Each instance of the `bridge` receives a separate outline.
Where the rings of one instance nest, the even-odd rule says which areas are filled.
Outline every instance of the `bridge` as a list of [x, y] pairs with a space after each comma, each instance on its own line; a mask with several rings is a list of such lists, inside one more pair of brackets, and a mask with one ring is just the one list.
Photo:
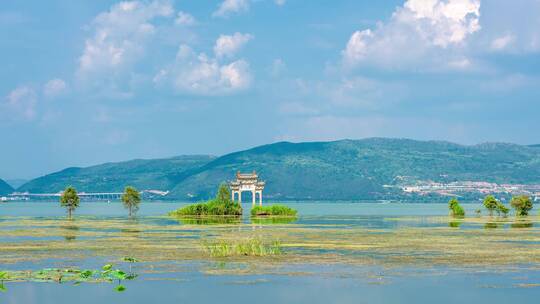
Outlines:
[[[39, 193], [19, 192], [15, 192], [8, 195], [6, 200], [58, 200], [61, 196], [63, 192], [53, 193]], [[120, 200], [124, 192], [79, 192], [78, 195], [81, 200]], [[167, 195], [170, 191], [152, 190], [144, 190], [139, 192], [142, 196], [148, 198], [159, 197], [163, 197]]]

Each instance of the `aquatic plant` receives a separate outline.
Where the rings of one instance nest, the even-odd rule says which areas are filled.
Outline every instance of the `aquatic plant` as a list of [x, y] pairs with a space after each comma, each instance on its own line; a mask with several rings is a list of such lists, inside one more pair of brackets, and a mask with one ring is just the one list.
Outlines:
[[61, 196], [60, 199], [60, 203], [62, 207], [65, 207], [68, 213], [68, 218], [71, 219], [72, 217], [72, 213], [79, 205], [80, 200], [76, 190], [73, 186], [68, 186], [64, 191]]
[[490, 195], [486, 196], [483, 202], [484, 207], [487, 209], [491, 217], [492, 215], [493, 217], [493, 212], [497, 209], [500, 203], [499, 202], [494, 196]]
[[129, 186], [128, 185], [125, 189], [121, 199], [125, 208], [129, 210], [129, 217], [132, 217], [134, 213], [138, 211], [141, 200], [139, 192], [133, 187]]
[[520, 216], [524, 216], [528, 215], [528, 212], [533, 208], [533, 204], [531, 199], [530, 198], [530, 197], [523, 195], [519, 195], [521, 196], [514, 196], [511, 201], [511, 205], [516, 211], [516, 215]]
[[241, 240], [222, 240], [203, 243], [204, 249], [210, 256], [215, 257], [244, 256], [267, 256], [278, 255], [282, 253], [280, 241], [274, 241], [270, 243], [265, 242], [258, 238], [251, 238], [253, 239]]
[[271, 206], [257, 206], [251, 209], [251, 216], [269, 216], [290, 217], [294, 217], [297, 215], [297, 211], [287, 206], [281, 205], [273, 205]]
[[0, 291], [5, 291], [7, 290], [4, 285], [4, 281], [16, 281], [39, 282], [53, 282], [60, 283], [73, 282], [74, 285], [79, 285], [83, 282], [96, 283], [109, 282], [118, 281], [118, 286], [114, 287], [116, 291], [123, 291], [127, 288], [121, 284], [121, 280], [132, 280], [136, 278], [137, 274], [127, 274], [123, 271], [119, 269], [113, 269], [113, 264], [107, 264], [103, 266], [101, 270], [82, 270], [75, 268], [46, 268], [36, 271], [0, 271]]
[[189, 205], [168, 213], [171, 216], [181, 217], [190, 216], [241, 216], [243, 211], [242, 207], [239, 203], [232, 201], [230, 192], [226, 184], [221, 184], [218, 190], [218, 192], [215, 198], [206, 202]]
[[463, 208], [460, 206], [459, 202], [456, 198], [452, 198], [448, 203], [449, 208], [450, 212], [453, 217], [463, 217], [465, 216], [465, 212]]

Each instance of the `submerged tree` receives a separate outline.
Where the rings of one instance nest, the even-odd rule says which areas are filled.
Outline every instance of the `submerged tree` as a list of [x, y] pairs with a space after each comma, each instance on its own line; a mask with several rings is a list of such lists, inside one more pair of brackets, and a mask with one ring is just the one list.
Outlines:
[[452, 216], [457, 217], [463, 217], [465, 216], [465, 212], [463, 208], [460, 206], [459, 202], [456, 198], [452, 198], [448, 203], [449, 209]]
[[68, 213], [68, 218], [71, 219], [72, 217], [72, 213], [79, 205], [80, 200], [76, 190], [73, 186], [68, 186], [64, 191], [61, 196], [60, 199], [61, 206], [66, 208], [66, 209]]
[[502, 214], [505, 218], [509, 212], [510, 211], [508, 207], [507, 207], [503, 204], [500, 201], [498, 205], [497, 204], [497, 209], [498, 215], [500, 215]]
[[484, 207], [489, 211], [490, 216], [493, 216], [493, 212], [497, 209], [500, 203], [499, 202], [494, 196], [490, 195], [487, 195], [489, 196], [486, 196], [483, 202]]
[[516, 215], [523, 216], [529, 215], [528, 214], [528, 212], [533, 208], [533, 204], [531, 200], [528, 196], [524, 195], [519, 195], [521, 196], [516, 196], [512, 198], [511, 202], [511, 206], [516, 210]]
[[129, 186], [125, 188], [124, 193], [121, 198], [125, 208], [129, 209], [129, 217], [133, 217], [131, 216], [138, 211], [140, 202], [141, 202], [140, 194], [139, 193], [134, 187]]

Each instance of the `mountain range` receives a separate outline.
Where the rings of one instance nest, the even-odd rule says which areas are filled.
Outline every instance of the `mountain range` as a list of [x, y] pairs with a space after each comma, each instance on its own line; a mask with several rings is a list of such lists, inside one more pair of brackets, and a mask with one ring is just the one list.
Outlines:
[[218, 157], [205, 155], [183, 156], [163, 159], [139, 160], [105, 164], [83, 168], [69, 168], [31, 180], [16, 190], [42, 193], [59, 192], [68, 185], [74, 185], [79, 191], [92, 192], [121, 192], [126, 185], [132, 185], [140, 189], [150, 189], [170, 191], [165, 199], [198, 200], [212, 197], [218, 184], [235, 178], [236, 171], [247, 172], [256, 171], [266, 183], [264, 197], [276, 200], [321, 200], [402, 199], [410, 195], [403, 192], [399, 185], [427, 180], [441, 182], [464, 181], [483, 181], [501, 183], [511, 183], [540, 184], [540, 147], [500, 143], [488, 143], [476, 145], [463, 145], [442, 141], [420, 141], [405, 139], [371, 138], [359, 140], [344, 140], [328, 142], [309, 142], [301, 143], [279, 142], [229, 154]]
[[9, 184], [4, 181], [5, 180], [0, 179], [0, 195], [6, 195], [13, 192], [14, 190]]

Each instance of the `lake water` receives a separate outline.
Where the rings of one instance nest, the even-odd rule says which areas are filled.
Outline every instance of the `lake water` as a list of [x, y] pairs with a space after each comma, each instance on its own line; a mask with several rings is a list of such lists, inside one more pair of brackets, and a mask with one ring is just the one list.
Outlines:
[[[96, 268], [131, 251], [144, 259], [134, 266], [139, 275], [137, 279], [122, 283], [128, 288], [122, 293], [113, 291], [114, 283], [85, 283], [75, 286], [71, 283], [31, 282], [6, 282], [7, 291], [0, 294], [0, 303], [246, 303], [508, 303], [513, 300], [522, 303], [537, 303], [540, 295], [540, 236], [537, 216], [533, 216], [520, 226], [506, 220], [470, 219], [453, 225], [453, 220], [447, 218], [448, 210], [445, 204], [322, 202], [295, 202], [286, 204], [298, 210], [300, 217], [293, 222], [274, 225], [254, 222], [246, 215], [239, 224], [215, 225], [196, 225], [164, 217], [166, 213], [186, 203], [150, 202], [141, 204], [136, 221], [125, 220], [126, 212], [120, 203], [82, 202], [70, 229], [62, 218], [66, 214], [58, 203], [45, 202], [0, 203], [0, 270], [34, 270], [52, 267]], [[236, 237], [258, 235], [279, 237], [284, 243], [284, 257], [274, 259], [256, 258], [215, 259], [205, 256], [198, 248], [199, 242], [216, 237]], [[491, 255], [501, 255], [501, 259], [466, 261], [467, 255], [482, 257], [490, 250], [470, 239], [477, 238], [495, 246]], [[464, 204], [467, 214], [473, 216], [475, 210], [481, 208], [480, 204]], [[163, 257], [153, 258], [154, 252], [160, 252], [153, 239], [163, 246]], [[54, 242], [54, 248], [35, 248], [49, 242]], [[245, 213], [249, 214], [250, 204], [245, 204]], [[111, 252], [99, 247], [111, 246]]]

